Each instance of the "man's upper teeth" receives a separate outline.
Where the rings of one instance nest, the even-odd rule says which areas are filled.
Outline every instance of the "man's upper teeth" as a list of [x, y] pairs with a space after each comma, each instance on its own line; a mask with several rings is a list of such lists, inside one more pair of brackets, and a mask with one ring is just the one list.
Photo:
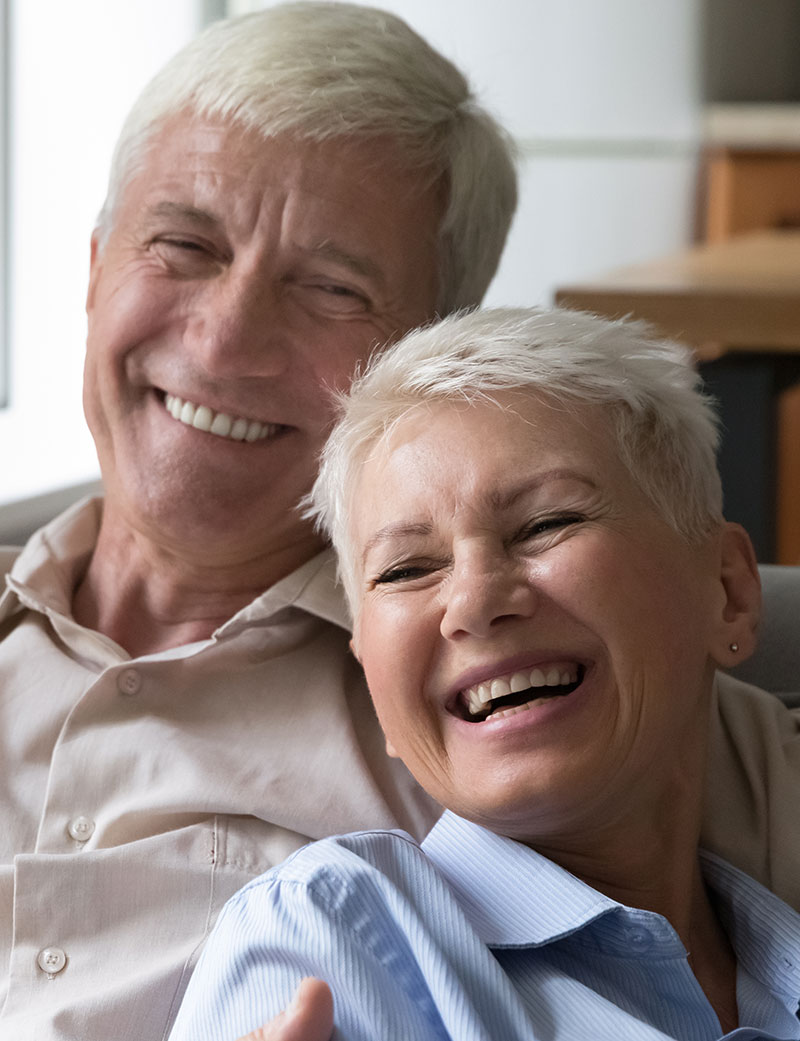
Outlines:
[[529, 670], [519, 671], [478, 684], [463, 691], [470, 713], [474, 714], [482, 711], [490, 701], [531, 688], [542, 688], [573, 684], [577, 682], [577, 666], [552, 666], [545, 670], [538, 667]]
[[267, 438], [275, 433], [278, 428], [276, 424], [265, 423], [240, 417], [234, 418], [222, 412], [215, 412], [206, 405], [197, 405], [192, 402], [171, 394], [165, 394], [165, 406], [174, 418], [187, 425], [229, 439], [251, 442]]

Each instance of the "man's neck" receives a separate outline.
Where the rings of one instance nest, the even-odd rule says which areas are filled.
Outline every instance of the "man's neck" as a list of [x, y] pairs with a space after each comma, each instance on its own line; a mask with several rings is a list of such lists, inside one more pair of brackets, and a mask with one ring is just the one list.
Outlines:
[[269, 552], [216, 563], [213, 547], [182, 547], [180, 552], [158, 545], [141, 533], [106, 523], [105, 516], [94, 552], [86, 572], [74, 593], [72, 614], [79, 623], [109, 637], [135, 657], [209, 638], [219, 627], [250, 602], [311, 557], [322, 547], [315, 541], [307, 539]]

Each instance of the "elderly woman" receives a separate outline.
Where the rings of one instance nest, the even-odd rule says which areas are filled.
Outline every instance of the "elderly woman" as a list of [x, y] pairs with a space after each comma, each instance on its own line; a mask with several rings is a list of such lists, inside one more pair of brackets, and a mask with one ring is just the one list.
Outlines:
[[228, 904], [191, 981], [174, 1039], [235, 1038], [283, 1008], [301, 976], [321, 976], [332, 984], [339, 1037], [378, 1041], [451, 1041], [717, 1039], [741, 1027], [735, 1038], [800, 1038], [800, 915], [755, 881], [698, 846], [715, 670], [741, 661], [753, 649], [760, 585], [745, 531], [722, 518], [714, 417], [683, 349], [647, 338], [639, 327], [563, 312], [504, 311], [469, 314], [413, 334], [382, 357], [353, 387], [313, 493], [313, 510], [335, 544], [354, 619], [353, 647], [364, 668], [388, 747], [447, 810], [421, 848], [401, 833], [371, 832], [316, 842], [252, 884]]

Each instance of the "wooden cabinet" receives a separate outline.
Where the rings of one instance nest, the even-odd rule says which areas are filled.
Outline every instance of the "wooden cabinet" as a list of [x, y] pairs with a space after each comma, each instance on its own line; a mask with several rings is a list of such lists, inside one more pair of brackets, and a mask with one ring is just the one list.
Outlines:
[[736, 147], [712, 146], [706, 150], [703, 162], [703, 209], [704, 239], [709, 242], [719, 242], [734, 235], [767, 228], [800, 228], [800, 149]]

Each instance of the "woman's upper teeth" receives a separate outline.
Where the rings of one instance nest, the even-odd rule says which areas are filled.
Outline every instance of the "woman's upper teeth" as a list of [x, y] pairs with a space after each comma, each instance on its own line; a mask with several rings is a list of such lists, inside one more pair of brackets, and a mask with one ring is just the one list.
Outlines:
[[277, 432], [279, 425], [239, 417], [235, 418], [221, 412], [215, 412], [206, 405], [199, 405], [168, 393], [165, 396], [165, 404], [168, 411], [176, 420], [200, 430], [228, 439], [251, 442], [268, 438]]
[[578, 670], [576, 665], [556, 665], [543, 668], [537, 667], [494, 678], [464, 689], [463, 695], [470, 713], [474, 714], [482, 711], [488, 703], [495, 699], [532, 688], [543, 688], [574, 684], [578, 677]]

